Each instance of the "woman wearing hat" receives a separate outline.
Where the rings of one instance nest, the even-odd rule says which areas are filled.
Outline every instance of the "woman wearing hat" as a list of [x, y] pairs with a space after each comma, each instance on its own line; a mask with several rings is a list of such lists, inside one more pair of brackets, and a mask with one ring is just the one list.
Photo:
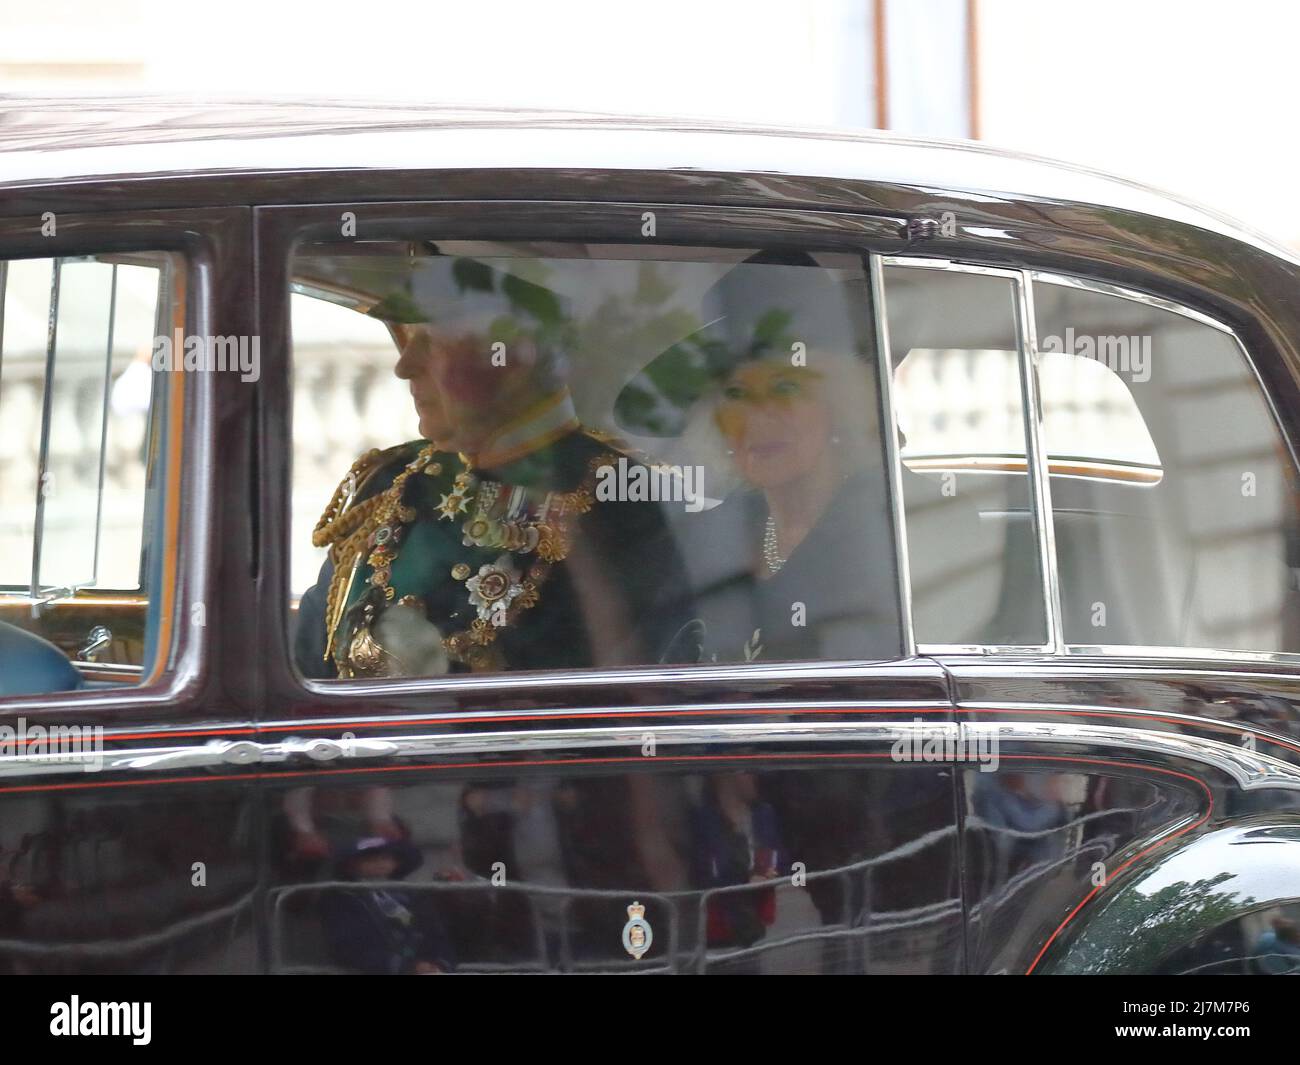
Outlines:
[[615, 413], [624, 429], [642, 435], [679, 436], [679, 447], [703, 459], [704, 484], [732, 483], [723, 505], [698, 517], [684, 544], [698, 615], [677, 637], [694, 645], [703, 661], [889, 658], [900, 654], [900, 627], [891, 520], [879, 426], [879, 404], [865, 281], [859, 272], [822, 268], [806, 255], [789, 259], [764, 252], [731, 269], [705, 296], [700, 314], [709, 324], [659, 356], [622, 390]]

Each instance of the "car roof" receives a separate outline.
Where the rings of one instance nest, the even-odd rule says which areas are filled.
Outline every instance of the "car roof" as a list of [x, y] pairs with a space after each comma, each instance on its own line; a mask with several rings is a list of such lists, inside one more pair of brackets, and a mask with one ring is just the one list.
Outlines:
[[239, 98], [199, 100], [160, 96], [0, 96], [0, 189], [82, 180], [186, 174], [253, 173], [383, 169], [630, 169], [772, 174], [791, 177], [858, 180], [999, 197], [1064, 201], [1133, 211], [1191, 225], [1249, 243], [1296, 263], [1293, 253], [1226, 214], [1150, 186], [1078, 164], [997, 148], [980, 142], [911, 137], [881, 131], [769, 126], [708, 119], [618, 115], [595, 112], [394, 102]]

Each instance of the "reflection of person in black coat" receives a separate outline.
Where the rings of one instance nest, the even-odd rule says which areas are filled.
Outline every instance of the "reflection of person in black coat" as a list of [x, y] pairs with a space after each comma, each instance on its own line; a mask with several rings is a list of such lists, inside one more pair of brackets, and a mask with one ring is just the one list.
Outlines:
[[403, 879], [419, 866], [422, 857], [411, 843], [375, 837], [357, 840], [341, 855], [337, 871], [340, 879], [359, 881], [356, 889], [331, 889], [321, 899], [321, 914], [325, 933], [335, 960], [348, 969], [371, 974], [433, 974], [450, 972], [454, 966], [450, 944], [436, 912], [414, 893], [390, 887], [384, 883]]

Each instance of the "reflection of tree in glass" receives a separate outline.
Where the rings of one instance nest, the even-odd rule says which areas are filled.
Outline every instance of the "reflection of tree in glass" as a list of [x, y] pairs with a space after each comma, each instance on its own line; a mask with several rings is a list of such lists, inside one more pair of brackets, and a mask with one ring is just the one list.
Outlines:
[[793, 311], [770, 307], [754, 321], [747, 338], [737, 342], [727, 337], [724, 331], [711, 323], [678, 340], [656, 357], [621, 392], [615, 404], [616, 415], [621, 425], [658, 436], [678, 435], [684, 430], [690, 408], [704, 393], [723, 380], [738, 365], [779, 352], [788, 353], [794, 340], [791, 330]]
[[[543, 362], [562, 374], [565, 365], [584, 381], [583, 391], [598, 407], [587, 413], [602, 422], [610, 409], [600, 397], [622, 388], [613, 407], [621, 427], [653, 436], [680, 436], [695, 402], [741, 363], [793, 350], [795, 311], [769, 306], [709, 321], [682, 306], [682, 287], [656, 262], [639, 263], [634, 288], [606, 293], [589, 313], [574, 314], [572, 304], [549, 285], [545, 262], [530, 259], [527, 278], [476, 258], [460, 257], [437, 265], [457, 293], [485, 295], [496, 312], [481, 330], [480, 338], [490, 346], [501, 342], [508, 349], [525, 339], [532, 342]], [[439, 323], [439, 311], [411, 293], [408, 278], [406, 288], [391, 289], [368, 313], [372, 316], [398, 323]], [[623, 376], [631, 367], [640, 370], [624, 388]], [[455, 313], [445, 315], [454, 324]]]
[[457, 258], [452, 264], [452, 277], [460, 292], [475, 291], [501, 294], [511, 310], [495, 318], [488, 329], [490, 340], [509, 344], [525, 335], [537, 342], [539, 346], [563, 349], [565, 342], [572, 340], [573, 320], [566, 314], [558, 295], [539, 280], [526, 279], [513, 273], [502, 272], [481, 261], [468, 258]]
[[1104, 908], [1065, 955], [1058, 970], [1066, 972], [1151, 973], [1164, 957], [1233, 918], [1255, 901], [1253, 897], [1242, 897], [1239, 892], [1214, 890], [1235, 875], [1223, 871], [1212, 878], [1195, 882], [1176, 881], [1149, 895], [1135, 889], [1119, 892]]

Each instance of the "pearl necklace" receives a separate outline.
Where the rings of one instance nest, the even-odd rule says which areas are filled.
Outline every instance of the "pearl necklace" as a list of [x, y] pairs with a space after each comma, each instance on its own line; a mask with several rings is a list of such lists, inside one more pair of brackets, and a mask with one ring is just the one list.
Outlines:
[[762, 548], [763, 560], [770, 574], [776, 574], [785, 564], [787, 559], [781, 556], [779, 552], [775, 521], [773, 516], [769, 515], [766, 522]]

